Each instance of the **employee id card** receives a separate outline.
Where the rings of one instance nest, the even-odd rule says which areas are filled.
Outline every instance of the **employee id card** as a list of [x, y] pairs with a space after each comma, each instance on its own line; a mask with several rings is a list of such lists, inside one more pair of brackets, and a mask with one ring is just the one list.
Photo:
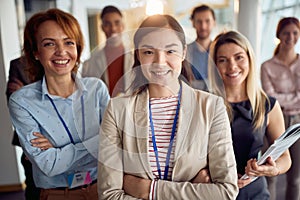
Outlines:
[[78, 172], [76, 173], [70, 174], [67, 176], [68, 186], [70, 189], [76, 187], [88, 184], [90, 184], [92, 181], [90, 174], [90, 172]]

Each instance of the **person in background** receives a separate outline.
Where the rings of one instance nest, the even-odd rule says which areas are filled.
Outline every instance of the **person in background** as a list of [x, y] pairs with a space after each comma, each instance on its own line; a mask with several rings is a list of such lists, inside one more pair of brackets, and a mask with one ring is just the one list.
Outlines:
[[128, 73], [125, 77], [125, 74], [131, 71], [131, 67], [133, 64], [133, 55], [131, 51], [128, 46], [125, 46], [122, 40], [122, 34], [124, 30], [124, 26], [123, 17], [121, 11], [117, 8], [110, 5], [103, 8], [101, 15], [101, 19], [102, 23], [101, 27], [106, 37], [106, 43], [103, 48], [99, 48], [93, 51], [90, 58], [84, 62], [82, 70], [82, 77], [94, 77], [101, 78], [106, 84], [112, 97], [117, 95], [123, 92], [129, 87], [130, 83], [130, 76]]
[[[295, 50], [295, 46], [298, 41], [300, 33], [300, 27], [299, 20], [294, 17], [287, 17], [281, 19], [277, 25], [276, 36], [280, 41], [274, 52], [274, 56], [270, 59], [264, 62], [261, 67], [261, 80], [263, 88], [267, 94], [278, 99], [284, 115], [285, 125], [286, 128], [292, 125], [300, 122], [300, 56]], [[299, 140], [289, 148], [292, 161], [292, 165], [290, 169], [287, 173], [286, 197], [287, 200], [299, 200], [300, 198], [300, 140]], [[274, 189], [272, 190], [274, 195], [276, 194], [275, 188], [277, 182], [273, 180]]]
[[[185, 35], [181, 26], [174, 18], [168, 15], [153, 15], [145, 19], [134, 34], [135, 56], [135, 63], [133, 67], [135, 78], [131, 87], [134, 93], [112, 98], [105, 112], [100, 131], [100, 145], [98, 175], [98, 187], [99, 199], [235, 199], [238, 191], [236, 168], [231, 137], [230, 126], [224, 103], [222, 98], [203, 91], [193, 89], [184, 82], [190, 80], [188, 69], [184, 64], [186, 51]], [[206, 177], [202, 173], [204, 168], [207, 168], [211, 178], [211, 183], [200, 177]]]
[[[12, 94], [9, 100], [9, 109], [13, 125], [18, 135], [20, 143], [25, 154], [32, 163], [34, 181], [37, 187], [41, 188], [40, 200], [53, 199], [59, 200], [66, 199], [84, 199], [89, 200], [98, 199], [97, 190], [97, 163], [99, 132], [100, 124], [104, 111], [109, 100], [109, 96], [106, 86], [101, 80], [94, 78], [80, 78], [77, 74], [81, 54], [84, 47], [83, 36], [78, 21], [70, 14], [58, 9], [51, 9], [34, 14], [25, 25], [24, 36], [23, 53], [26, 59], [30, 74], [30, 79], [37, 81], [25, 86]], [[44, 138], [49, 142], [39, 142]]]
[[257, 160], [263, 146], [264, 135], [268, 138], [269, 143], [273, 143], [285, 130], [283, 115], [277, 100], [272, 97], [267, 96], [259, 85], [256, 69], [255, 59], [253, 50], [248, 40], [241, 34], [235, 31], [230, 31], [218, 35], [212, 44], [210, 54], [213, 62], [210, 65], [209, 80], [213, 92], [219, 95], [222, 95], [225, 100], [229, 117], [231, 121], [231, 127], [235, 156], [237, 164], [237, 172], [239, 178], [245, 173], [250, 177], [259, 177], [250, 184], [251, 178], [244, 179], [238, 179], [239, 193], [237, 199], [242, 200], [248, 199], [255, 200], [262, 200], [269, 199], [269, 194], [266, 181], [264, 176], [277, 176], [286, 172], [289, 168], [291, 164], [290, 156], [288, 151], [285, 152], [275, 161], [269, 157], [264, 165], [257, 165]]
[[[12, 93], [16, 91], [25, 85], [26, 85], [32, 82], [31, 81], [28, 76], [26, 72], [26, 62], [23, 57], [20, 57], [10, 61], [9, 78], [7, 84], [6, 92], [7, 102], [8, 102], [10, 97]], [[32, 170], [32, 165], [31, 163], [25, 155], [26, 154], [22, 153], [21, 160], [21, 162], [23, 166], [26, 179], [25, 180], [26, 187], [25, 190], [25, 196], [26, 200], [39, 200], [40, 194], [40, 189], [36, 187], [33, 179]], [[13, 145], [21, 147], [17, 133], [14, 130], [14, 133], [12, 143]]]
[[213, 29], [216, 25], [216, 21], [215, 14], [213, 9], [206, 5], [202, 5], [194, 8], [190, 18], [194, 27], [196, 31], [197, 37], [195, 41], [187, 45], [187, 60], [190, 64], [195, 78], [192, 82], [192, 86], [198, 89], [208, 90], [207, 85], [208, 72], [209, 50], [210, 45], [212, 41], [211, 38], [211, 33]]

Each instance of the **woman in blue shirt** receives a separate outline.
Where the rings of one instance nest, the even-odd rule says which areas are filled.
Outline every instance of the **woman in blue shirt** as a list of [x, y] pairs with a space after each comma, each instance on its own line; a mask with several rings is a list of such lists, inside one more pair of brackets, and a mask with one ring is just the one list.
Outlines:
[[[28, 71], [35, 83], [25, 86], [10, 96], [9, 107], [12, 121], [20, 140], [21, 145], [26, 155], [32, 163], [34, 180], [37, 187], [42, 188], [41, 199], [47, 199], [53, 197], [57, 199], [98, 199], [96, 186], [97, 172], [98, 136], [101, 119], [109, 99], [107, 88], [101, 80], [94, 78], [78, 78], [77, 71], [83, 47], [83, 36], [78, 22], [73, 16], [58, 9], [52, 9], [36, 14], [29, 19], [24, 30], [24, 44], [23, 51], [27, 61]], [[39, 145], [35, 140], [38, 136], [40, 141], [47, 139], [43, 144], [48, 146]], [[50, 141], [52, 147], [48, 149]]]

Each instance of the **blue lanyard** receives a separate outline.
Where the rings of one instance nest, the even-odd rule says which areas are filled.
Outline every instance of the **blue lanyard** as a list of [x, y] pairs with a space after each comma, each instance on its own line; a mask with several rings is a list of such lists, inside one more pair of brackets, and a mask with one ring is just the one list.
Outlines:
[[[74, 140], [71, 133], [62, 117], [58, 111], [58, 110], [51, 97], [47, 94], [46, 96], [48, 97], [59, 118], [63, 125], [70, 139], [72, 144], [75, 144]], [[84, 103], [83, 94], [81, 97], [82, 116], [82, 120], [83, 132], [83, 139], [85, 135], [85, 127], [84, 110]]]
[[[181, 89], [181, 86], [179, 92], [178, 97], [178, 101], [176, 111], [172, 128], [171, 136], [168, 149], [166, 160], [165, 171], [164, 176], [164, 180], [167, 180], [169, 168], [170, 157], [174, 140], [176, 128], [178, 117], [180, 107], [180, 103], [182, 87]], [[157, 167], [159, 175], [159, 179], [162, 179], [160, 163], [159, 162], [158, 150], [157, 148], [155, 134], [153, 122], [152, 117], [151, 105], [149, 101], [149, 114], [152, 137], [152, 140], [154, 151], [155, 154]]]

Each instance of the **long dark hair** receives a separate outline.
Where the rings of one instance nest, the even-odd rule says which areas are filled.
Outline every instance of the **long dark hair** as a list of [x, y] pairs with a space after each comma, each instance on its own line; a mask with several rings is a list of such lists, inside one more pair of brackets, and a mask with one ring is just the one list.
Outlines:
[[24, 36], [23, 53], [26, 59], [26, 67], [29, 74], [30, 79], [33, 83], [33, 81], [41, 80], [45, 72], [43, 67], [39, 61], [35, 59], [35, 55], [34, 55], [37, 51], [37, 43], [36, 34], [40, 25], [44, 22], [49, 20], [54, 21], [61, 27], [68, 37], [72, 38], [76, 41], [77, 53], [77, 61], [72, 71], [77, 72], [79, 66], [81, 53], [84, 47], [84, 42], [83, 35], [81, 31], [80, 26], [78, 22], [75, 17], [70, 14], [55, 8], [51, 9], [37, 13], [30, 18], [26, 24], [24, 32]]
[[[181, 26], [176, 20], [176, 19], [169, 15], [154, 15], [146, 18], [141, 24], [137, 30], [134, 36], [134, 45], [135, 49], [134, 56], [134, 62], [133, 69], [135, 73], [135, 77], [131, 87], [135, 95], [136, 94], [144, 90], [148, 87], [148, 81], [143, 74], [141, 68], [141, 64], [138, 58], [137, 52], [138, 50], [138, 46], [143, 37], [149, 33], [156, 31], [160, 28], [165, 28], [174, 30], [176, 34], [180, 40], [184, 49], [186, 45], [186, 40], [183, 28]], [[191, 70], [189, 67], [188, 62], [184, 59], [182, 63], [181, 77], [185, 82], [189, 83], [193, 79], [193, 75]]]

